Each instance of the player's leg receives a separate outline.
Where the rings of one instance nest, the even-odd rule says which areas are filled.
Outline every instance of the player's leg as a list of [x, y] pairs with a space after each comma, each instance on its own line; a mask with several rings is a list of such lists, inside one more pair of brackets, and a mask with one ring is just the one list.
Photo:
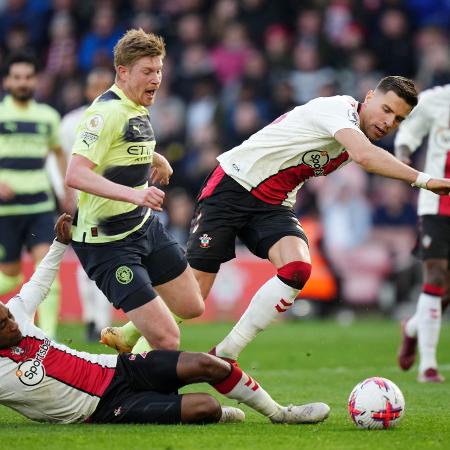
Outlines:
[[138, 234], [138, 236], [107, 248], [90, 244], [73, 244], [74, 249], [88, 275], [95, 280], [97, 285], [116, 309], [122, 309], [143, 336], [149, 341], [153, 348], [160, 348], [177, 349], [179, 344], [179, 329], [167, 306], [153, 288], [147, 269], [141, 262], [142, 240]]
[[311, 271], [311, 264], [308, 246], [304, 239], [297, 236], [284, 236], [271, 246], [268, 252], [269, 259], [277, 269], [277, 275], [267, 281], [255, 294], [246, 310], [232, 330], [215, 348], [215, 355], [235, 360], [246, 345], [253, 340], [256, 335], [292, 306], [300, 291], [309, 278]]
[[89, 278], [84, 270], [81, 266], [78, 266], [76, 273], [77, 286], [80, 297], [82, 309], [82, 318], [86, 328], [86, 339], [93, 342], [99, 340], [100, 332], [103, 328], [110, 326], [111, 322], [112, 310], [110, 304], [104, 295], [96, 285], [94, 281]]
[[9, 263], [0, 263], [0, 295], [6, 294], [14, 290], [22, 284], [23, 280], [23, 276], [21, 272], [21, 265], [20, 261], [16, 261]]
[[25, 222], [21, 216], [0, 216], [0, 295], [6, 294], [18, 288], [23, 283], [23, 276], [21, 272], [21, 254], [23, 242], [24, 224]]
[[437, 371], [436, 349], [439, 338], [442, 310], [450, 293], [449, 281], [450, 223], [448, 218], [437, 216], [422, 216], [420, 224], [420, 253], [423, 260], [424, 276], [423, 290], [419, 297], [415, 313], [409, 320], [405, 321], [402, 327], [402, 344], [398, 356], [399, 365], [403, 370], [407, 370], [414, 364], [416, 356], [416, 348], [419, 340], [419, 350], [422, 355], [419, 370], [419, 378], [423, 381], [438, 382], [443, 380]]
[[[32, 257], [35, 267], [45, 257], [54, 238], [55, 234], [54, 230], [55, 220], [55, 216], [53, 212], [46, 212], [28, 216], [28, 220], [27, 235], [25, 244]], [[48, 336], [52, 337], [56, 336], [60, 306], [60, 284], [58, 276], [52, 284], [45, 300], [38, 306], [38, 325]]]
[[446, 287], [448, 271], [448, 264], [446, 260], [435, 260], [431, 259], [424, 262], [425, 270], [425, 282], [423, 292], [420, 294], [417, 307], [418, 319], [418, 346], [420, 358], [419, 369], [419, 381], [428, 382], [442, 382], [444, 379], [437, 371], [438, 366], [436, 356], [436, 352], [440, 334], [442, 310], [441, 303]]
[[207, 382], [223, 395], [229, 398], [245, 404], [268, 418], [275, 423], [315, 423], [323, 420], [329, 415], [329, 407], [322, 403], [314, 403], [305, 405], [286, 407], [280, 405], [263, 389], [261, 385], [235, 365], [226, 362], [219, 358], [203, 353], [182, 352], [179, 356], [177, 367], [177, 375], [181, 381], [187, 384]]
[[[58, 319], [60, 307], [60, 283], [58, 277], [57, 277], [52, 284], [46, 298], [38, 307], [38, 315], [37, 324], [49, 337], [54, 338], [56, 335], [58, 324]], [[39, 264], [39, 263], [48, 252], [49, 248], [49, 244], [39, 244], [30, 250], [35, 267]]]
[[132, 423], [205, 423], [223, 421], [242, 421], [243, 413], [235, 408], [226, 408], [223, 415], [221, 405], [210, 395], [201, 393], [180, 395], [176, 393], [179, 388], [187, 383], [179, 378], [178, 372], [180, 351], [149, 351], [142, 354], [122, 354], [118, 356], [117, 370], [115, 376], [100, 402], [91, 419], [95, 422]]

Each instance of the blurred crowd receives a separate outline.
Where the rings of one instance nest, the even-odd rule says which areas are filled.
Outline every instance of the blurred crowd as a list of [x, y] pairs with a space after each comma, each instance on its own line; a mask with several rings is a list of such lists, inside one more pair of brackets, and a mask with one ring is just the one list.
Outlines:
[[[450, 0], [440, 0], [108, 0], [0, 0], [0, 60], [17, 49], [31, 48], [42, 63], [36, 98], [55, 107], [62, 115], [86, 103], [84, 92], [85, 77], [94, 67], [113, 69], [113, 47], [125, 30], [138, 27], [164, 36], [167, 46], [162, 86], [150, 114], [157, 141], [157, 151], [165, 155], [175, 168], [166, 204], [167, 225], [181, 243], [186, 241], [195, 196], [204, 178], [216, 164], [216, 156], [238, 144], [254, 132], [286, 111], [315, 97], [347, 93], [360, 101], [384, 74], [414, 77], [419, 90], [450, 82], [449, 32], [450, 28]], [[298, 215], [318, 218], [323, 227], [323, 250], [335, 272], [343, 282], [343, 291], [349, 301], [360, 302], [362, 281], [369, 297], [379, 291], [386, 279], [397, 277], [414, 266], [410, 253], [416, 235], [415, 191], [404, 184], [371, 176], [352, 165], [328, 177], [307, 183], [299, 192]], [[380, 143], [385, 149], [392, 150], [391, 136]], [[423, 155], [419, 151], [414, 164], [420, 168]], [[361, 277], [347, 277], [349, 272], [361, 271]], [[402, 287], [396, 286], [395, 296], [403, 296]], [[410, 287], [412, 282], [407, 275], [402, 283]]]

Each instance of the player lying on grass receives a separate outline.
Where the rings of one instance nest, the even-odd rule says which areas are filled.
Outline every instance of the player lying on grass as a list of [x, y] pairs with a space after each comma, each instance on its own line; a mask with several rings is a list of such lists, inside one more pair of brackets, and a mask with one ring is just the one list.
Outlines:
[[323, 403], [284, 407], [275, 402], [261, 386], [238, 367], [212, 355], [197, 353], [161, 350], [136, 354], [105, 355], [80, 352], [50, 340], [33, 322], [36, 309], [45, 298], [56, 275], [70, 239], [71, 216], [63, 213], [56, 224], [56, 239], [28, 283], [23, 286], [19, 294], [10, 299], [6, 305], [0, 303], [0, 403], [13, 409], [33, 420], [44, 422], [66, 423], [81, 422], [110, 423], [162, 423], [166, 424], [187, 423], [232, 422], [244, 420], [244, 414], [240, 409], [228, 407], [222, 408], [215, 398], [205, 393], [177, 394], [178, 389], [190, 383], [208, 382], [219, 392], [227, 397], [246, 404], [267, 417], [274, 423], [315, 423], [325, 420], [329, 413], [329, 407]]

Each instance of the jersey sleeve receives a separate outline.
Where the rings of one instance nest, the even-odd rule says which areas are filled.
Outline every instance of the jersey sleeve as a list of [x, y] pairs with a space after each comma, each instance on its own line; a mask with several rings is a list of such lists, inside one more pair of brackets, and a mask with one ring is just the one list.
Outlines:
[[328, 136], [334, 137], [337, 131], [350, 128], [358, 131], [362, 133], [359, 127], [359, 116], [356, 111], [357, 102], [353, 99], [344, 97], [337, 96], [335, 97], [324, 98], [322, 102], [315, 105], [314, 111], [312, 111], [312, 119], [313, 123], [318, 130], [324, 133]]
[[395, 138], [395, 148], [405, 145], [413, 152], [419, 147], [423, 139], [429, 132], [433, 121], [431, 116], [429, 113], [430, 108], [431, 96], [426, 94], [419, 96], [419, 102], [408, 117], [401, 124]]
[[109, 149], [112, 143], [121, 131], [120, 120], [120, 112], [112, 108], [107, 108], [103, 102], [101, 108], [95, 104], [86, 110], [79, 124], [74, 144], [72, 150], [72, 154], [78, 154], [88, 159], [97, 165], [101, 164], [104, 155]]
[[50, 247], [49, 251], [42, 261], [38, 265], [34, 273], [28, 282], [23, 285], [18, 295], [14, 298], [16, 305], [16, 309], [20, 309], [22, 313], [26, 316], [28, 320], [32, 321], [38, 305], [45, 299], [52, 284], [59, 270], [59, 267], [65, 252], [67, 245], [54, 241]]

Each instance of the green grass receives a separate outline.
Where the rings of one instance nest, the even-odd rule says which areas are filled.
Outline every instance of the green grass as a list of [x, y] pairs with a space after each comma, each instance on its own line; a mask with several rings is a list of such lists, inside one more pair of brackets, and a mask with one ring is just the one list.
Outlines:
[[[331, 415], [324, 424], [294, 426], [269, 424], [266, 419], [243, 405], [247, 418], [245, 423], [233, 425], [225, 424], [202, 426], [158, 426], [126, 425], [121, 426], [77, 425], [50, 425], [34, 423], [5, 408], [0, 406], [0, 449], [61, 449], [65, 450], [76, 449], [140, 449], [312, 449], [316, 450], [361, 449], [450, 449], [450, 330], [447, 324], [443, 324], [439, 359], [442, 363], [441, 370], [449, 381], [441, 385], [426, 385], [415, 382], [416, 371], [402, 372], [396, 367], [395, 359], [399, 338], [398, 323], [379, 320], [360, 320], [348, 327], [342, 327], [331, 321], [314, 321], [277, 324], [259, 336], [243, 353], [240, 360], [240, 365], [253, 376], [281, 403], [323, 401], [331, 406]], [[374, 374], [392, 379], [403, 391], [406, 401], [406, 413], [398, 428], [385, 431], [356, 430], [347, 413], [347, 397], [355, 384]], [[227, 323], [210, 325], [182, 325], [183, 349], [205, 351], [217, 343], [230, 327]], [[83, 343], [81, 326], [67, 325], [62, 327], [61, 334], [72, 347], [97, 352], [105, 351], [103, 347]], [[185, 390], [214, 392], [208, 385], [201, 384]], [[235, 404], [225, 399], [225, 404]]]

